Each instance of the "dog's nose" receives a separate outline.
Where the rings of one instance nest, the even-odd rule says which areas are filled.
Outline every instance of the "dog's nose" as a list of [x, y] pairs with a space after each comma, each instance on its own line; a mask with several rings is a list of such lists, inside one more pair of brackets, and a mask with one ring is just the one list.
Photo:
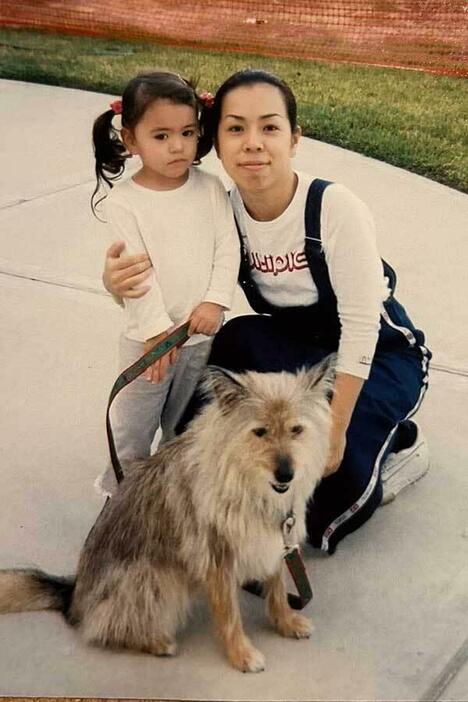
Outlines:
[[277, 466], [274, 474], [276, 480], [280, 483], [287, 483], [291, 481], [294, 476], [294, 472], [292, 467], [290, 458], [285, 456], [280, 456], [277, 462]]

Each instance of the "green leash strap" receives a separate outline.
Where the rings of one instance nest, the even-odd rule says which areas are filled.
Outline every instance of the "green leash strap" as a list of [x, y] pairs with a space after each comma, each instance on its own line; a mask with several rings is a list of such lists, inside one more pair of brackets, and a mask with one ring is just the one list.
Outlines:
[[122, 468], [118, 458], [113, 436], [110, 419], [110, 407], [117, 394], [125, 387], [139, 376], [156, 361], [176, 347], [183, 345], [189, 339], [188, 330], [191, 323], [187, 322], [177, 328], [158, 344], [121, 373], [115, 382], [112, 388], [109, 399], [106, 414], [106, 426], [110, 455], [117, 482], [120, 483], [124, 477]]
[[285, 518], [281, 526], [285, 550], [284, 551], [284, 558], [289, 571], [298, 591], [298, 595], [288, 593], [288, 600], [291, 607], [295, 609], [303, 609], [312, 598], [312, 591], [300, 550], [299, 545], [292, 540], [292, 530], [296, 523], [296, 516], [292, 508]]
[[[295, 584], [298, 594], [288, 593], [287, 596], [290, 607], [296, 610], [301, 610], [312, 600], [313, 594], [304, 563], [298, 546], [294, 546], [284, 557], [285, 561], [292, 578]], [[243, 585], [243, 589], [252, 594], [265, 599], [266, 593], [262, 582], [254, 580], [248, 582]]]
[[313, 596], [312, 590], [301, 554], [298, 546], [294, 546], [285, 556], [285, 561], [289, 571], [298, 591], [298, 595], [288, 593], [288, 600], [291, 607], [296, 610], [303, 609], [311, 600]]
[[[295, 513], [292, 509], [286, 516], [282, 523], [281, 527], [284, 544], [284, 559], [296, 587], [298, 594], [288, 593], [287, 597], [290, 607], [296, 610], [303, 609], [311, 600], [313, 596], [312, 590], [301, 554], [299, 546], [291, 541], [291, 533], [296, 521]], [[242, 587], [252, 594], [262, 597], [266, 594], [262, 583], [258, 581], [250, 581]]]

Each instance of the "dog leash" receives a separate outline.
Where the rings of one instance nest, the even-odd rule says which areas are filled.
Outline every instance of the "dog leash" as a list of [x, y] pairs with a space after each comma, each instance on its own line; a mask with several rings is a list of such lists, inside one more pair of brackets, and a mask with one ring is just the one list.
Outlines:
[[[159, 343], [120, 374], [111, 389], [106, 414], [106, 427], [111, 460], [117, 482], [119, 483], [123, 480], [124, 476], [115, 446], [110, 419], [110, 408], [116, 396], [121, 390], [138, 377], [150, 366], [173, 349], [181, 346], [189, 339], [188, 330], [191, 322], [187, 322], [173, 331]], [[303, 609], [312, 598], [313, 594], [298, 544], [292, 544], [289, 537], [296, 520], [294, 513], [290, 511], [281, 525], [284, 544], [284, 559], [298, 591], [298, 595], [288, 592], [288, 602], [293, 609]], [[263, 585], [258, 581], [251, 581], [242, 586], [246, 591], [261, 597], [265, 597]]]
[[288, 599], [290, 606], [294, 609], [303, 609], [313, 597], [312, 590], [301, 554], [299, 545], [291, 541], [290, 536], [292, 529], [296, 522], [296, 517], [293, 511], [291, 510], [282, 524], [282, 529], [285, 552], [284, 553], [284, 558], [289, 571], [298, 591], [298, 596], [288, 592]]
[[106, 414], [106, 427], [111, 460], [117, 482], [120, 483], [124, 477], [123, 471], [118, 457], [113, 436], [110, 419], [110, 407], [117, 394], [125, 387], [139, 376], [151, 365], [173, 349], [184, 344], [189, 339], [188, 330], [191, 323], [187, 322], [179, 327], [178, 327], [152, 349], [146, 353], [133, 364], [122, 372], [115, 382], [112, 388], [109, 399]]
[[[296, 610], [302, 609], [312, 600], [313, 594], [304, 563], [301, 554], [299, 545], [291, 541], [290, 536], [292, 529], [296, 522], [296, 517], [292, 509], [283, 521], [281, 526], [284, 545], [284, 552], [283, 557], [290, 574], [295, 584], [298, 594], [288, 593], [288, 602], [291, 607]], [[266, 598], [266, 593], [263, 584], [259, 581], [250, 581], [244, 585], [243, 589], [259, 597]]]

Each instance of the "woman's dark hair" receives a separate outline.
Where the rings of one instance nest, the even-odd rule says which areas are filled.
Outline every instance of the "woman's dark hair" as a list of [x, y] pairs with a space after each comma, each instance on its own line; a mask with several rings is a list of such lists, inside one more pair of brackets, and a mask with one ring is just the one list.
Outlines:
[[201, 116], [201, 126], [202, 136], [199, 144], [203, 147], [206, 139], [206, 145], [211, 145], [216, 141], [224, 97], [233, 90], [240, 87], [259, 84], [268, 84], [277, 88], [280, 92], [283, 98], [285, 104], [288, 120], [290, 124], [292, 133], [297, 129], [297, 106], [295, 97], [290, 87], [284, 81], [274, 74], [264, 70], [260, 69], [247, 68], [237, 72], [230, 76], [219, 88], [216, 93], [213, 106], [210, 108], [204, 108]]
[[[167, 99], [174, 103], [193, 107], [198, 117], [203, 104], [196, 92], [196, 83], [170, 72], [153, 72], [139, 75], [129, 81], [123, 92], [121, 118], [122, 128], [134, 129], [150, 105], [157, 99]], [[128, 155], [118, 130], [112, 123], [115, 113], [113, 109], [109, 109], [98, 117], [94, 122], [92, 135], [95, 159], [96, 187], [91, 198], [92, 211], [96, 216], [96, 207], [106, 196], [105, 192], [99, 196], [99, 192], [107, 185], [112, 188], [113, 182], [122, 175]], [[212, 149], [207, 138], [199, 141], [194, 163], [199, 164], [202, 157]]]

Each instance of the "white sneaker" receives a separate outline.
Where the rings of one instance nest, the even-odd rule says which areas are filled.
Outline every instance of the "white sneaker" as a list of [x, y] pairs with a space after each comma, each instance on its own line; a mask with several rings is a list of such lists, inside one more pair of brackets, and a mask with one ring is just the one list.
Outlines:
[[381, 470], [381, 476], [383, 491], [383, 496], [381, 505], [386, 504], [394, 500], [397, 494], [406, 487], [414, 483], [426, 474], [430, 465], [429, 451], [427, 441], [418, 425], [416, 424], [417, 431], [415, 440], [411, 446], [396, 453], [390, 453], [384, 463]]

